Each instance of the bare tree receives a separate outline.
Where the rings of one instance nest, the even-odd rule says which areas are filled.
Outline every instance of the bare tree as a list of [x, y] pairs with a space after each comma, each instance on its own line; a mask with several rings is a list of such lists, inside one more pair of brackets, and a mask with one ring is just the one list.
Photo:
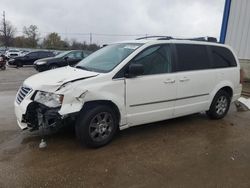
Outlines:
[[45, 48], [52, 49], [63, 49], [64, 47], [64, 42], [61, 38], [58, 33], [53, 32], [53, 33], [48, 34], [44, 39], [43, 41], [43, 45]]
[[25, 36], [26, 37], [29, 44], [27, 45], [34, 48], [38, 46], [37, 45], [39, 38], [38, 27], [35, 25], [30, 25], [29, 27], [25, 27], [23, 28], [23, 32]]
[[16, 31], [16, 30], [12, 25], [10, 22], [6, 21], [5, 16], [5, 12], [3, 12], [3, 19], [0, 26], [0, 37], [1, 41], [5, 47], [6, 48], [11, 45], [12, 40]]

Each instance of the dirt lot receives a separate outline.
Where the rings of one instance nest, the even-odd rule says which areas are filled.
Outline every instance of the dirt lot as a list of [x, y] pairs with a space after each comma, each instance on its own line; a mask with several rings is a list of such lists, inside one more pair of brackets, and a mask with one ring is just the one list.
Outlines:
[[40, 139], [39, 133], [21, 132], [17, 126], [14, 114], [13, 105], [16, 92], [23, 80], [30, 75], [37, 73], [31, 68], [14, 69], [9, 68], [5, 71], [0, 71], [0, 187], [100, 187], [214, 187], [250, 187], [250, 112], [237, 112], [233, 104], [228, 115], [222, 120], [214, 121], [210, 120], [203, 114], [199, 114], [153, 124], [132, 128], [121, 132], [112, 143], [105, 147], [98, 149], [92, 149], [82, 148], [76, 140], [72, 131], [67, 130], [48, 136], [47, 140], [48, 146], [45, 150], [39, 150], [38, 146]]

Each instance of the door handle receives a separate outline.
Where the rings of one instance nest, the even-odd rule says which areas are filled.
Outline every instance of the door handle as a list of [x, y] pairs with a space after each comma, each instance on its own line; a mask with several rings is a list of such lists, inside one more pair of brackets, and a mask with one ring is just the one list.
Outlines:
[[165, 84], [174, 83], [175, 83], [175, 80], [173, 79], [166, 79], [168, 80], [164, 81]]
[[183, 78], [182, 78], [178, 81], [182, 82], [186, 82], [190, 80], [190, 79], [185, 77]]

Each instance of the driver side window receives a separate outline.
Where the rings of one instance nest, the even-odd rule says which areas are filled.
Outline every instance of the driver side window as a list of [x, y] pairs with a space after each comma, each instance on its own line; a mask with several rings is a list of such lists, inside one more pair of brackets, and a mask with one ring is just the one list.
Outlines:
[[32, 52], [26, 55], [30, 58], [34, 58], [38, 57], [38, 52]]
[[67, 55], [68, 58], [73, 59], [81, 59], [82, 57], [82, 52], [80, 51], [74, 51], [76, 52], [72, 52]]
[[67, 57], [70, 59], [75, 59], [74, 52], [72, 52], [68, 54]]
[[172, 71], [171, 52], [170, 46], [168, 45], [157, 45], [159, 46], [154, 46], [147, 49], [138, 55], [132, 62], [132, 64], [142, 64], [144, 67], [144, 74], [142, 75], [149, 75], [156, 74], [169, 73]]

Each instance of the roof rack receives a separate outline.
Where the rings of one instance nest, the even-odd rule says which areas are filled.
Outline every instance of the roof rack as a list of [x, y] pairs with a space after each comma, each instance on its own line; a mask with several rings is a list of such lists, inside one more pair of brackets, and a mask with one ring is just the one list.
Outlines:
[[[142, 37], [135, 39], [138, 40], [147, 39], [154, 38], [162, 38], [162, 41], [164, 37], [164, 40], [169, 40], [173, 38], [169, 36], [144, 36], [146, 37]], [[158, 40], [160, 39], [156, 39]]]
[[189, 38], [176, 38], [169, 36], [146, 36], [144, 37], [138, 38], [135, 40], [148, 39], [153, 38], [157, 38], [157, 40], [185, 40], [200, 41], [213, 42], [217, 42], [217, 39], [214, 37], [205, 37]]
[[[173, 38], [171, 39], [178, 40], [185, 40], [200, 41], [213, 42], [217, 42], [217, 39], [214, 37], [199, 37], [195, 38]], [[166, 40], [168, 39], [162, 38], [158, 38], [158, 40]]]

